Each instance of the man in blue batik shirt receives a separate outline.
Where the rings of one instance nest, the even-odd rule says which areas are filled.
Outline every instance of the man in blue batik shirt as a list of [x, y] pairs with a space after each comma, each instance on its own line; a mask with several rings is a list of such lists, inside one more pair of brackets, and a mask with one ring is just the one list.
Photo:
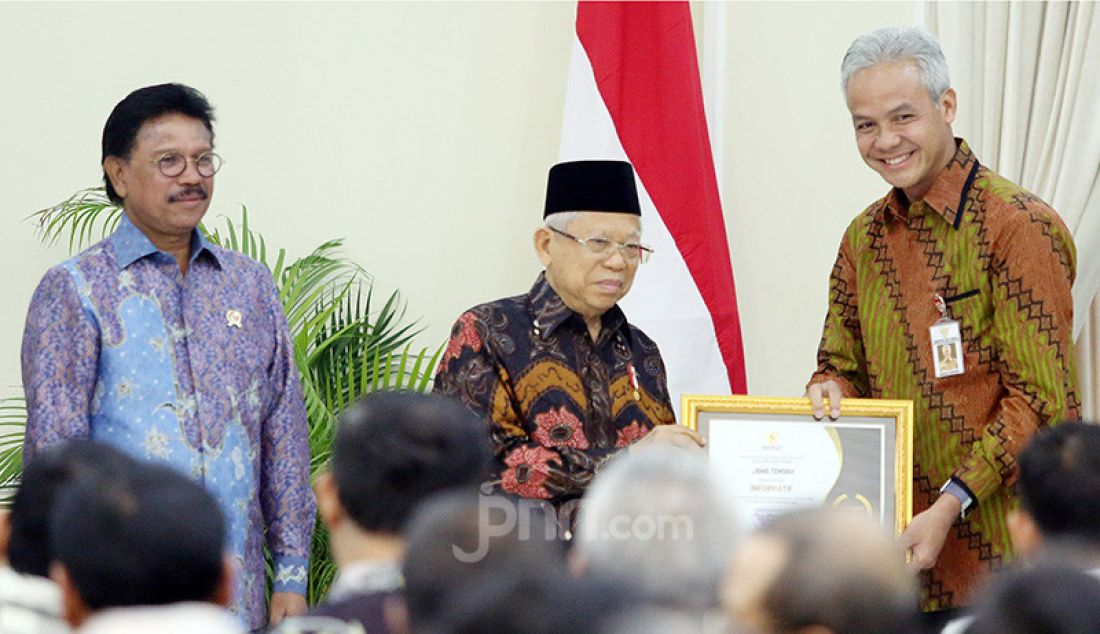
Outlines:
[[[251, 630], [306, 611], [305, 592], [315, 504], [310, 488], [308, 427], [294, 353], [277, 291], [268, 269], [245, 256], [210, 244], [196, 228], [208, 208], [221, 158], [213, 152], [212, 108], [199, 91], [176, 83], [141, 88], [116, 105], [103, 132], [103, 165], [107, 195], [126, 212], [113, 235], [47, 272], [32, 298], [23, 339], [22, 366], [28, 412], [24, 456], [31, 461], [38, 450], [73, 438], [88, 437], [112, 444], [137, 457], [167, 463], [205, 485], [218, 500], [228, 520], [228, 553], [238, 565], [232, 609]], [[267, 607], [263, 546], [265, 536], [275, 561], [274, 593]]]

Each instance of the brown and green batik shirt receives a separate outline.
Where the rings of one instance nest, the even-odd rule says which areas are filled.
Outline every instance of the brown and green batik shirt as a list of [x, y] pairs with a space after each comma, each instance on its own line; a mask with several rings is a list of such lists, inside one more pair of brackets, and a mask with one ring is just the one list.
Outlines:
[[[914, 516], [932, 506], [941, 485], [954, 475], [974, 494], [978, 507], [951, 528], [936, 567], [922, 574], [922, 608], [932, 610], [964, 604], [981, 580], [1012, 557], [1005, 519], [1012, 503], [1017, 456], [1038, 428], [1077, 417], [1079, 409], [1073, 354], [1071, 286], [1075, 275], [1075, 247], [1065, 224], [1045, 202], [981, 165], [961, 138], [954, 156], [922, 201], [909, 204], [897, 188], [869, 207], [847, 227], [830, 280], [830, 301], [812, 384], [835, 379], [847, 396], [913, 400], [914, 404]], [[945, 299], [951, 318], [960, 321], [966, 373], [935, 379], [929, 328], [941, 317], [932, 299], [937, 293]]]

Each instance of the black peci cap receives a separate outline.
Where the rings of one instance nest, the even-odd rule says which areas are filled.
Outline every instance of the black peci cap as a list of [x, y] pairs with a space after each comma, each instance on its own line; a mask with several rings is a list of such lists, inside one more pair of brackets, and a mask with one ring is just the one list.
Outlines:
[[633, 168], [629, 162], [606, 160], [586, 160], [560, 163], [550, 169], [548, 181], [544, 217], [554, 213], [570, 211], [589, 211], [623, 213], [641, 215]]

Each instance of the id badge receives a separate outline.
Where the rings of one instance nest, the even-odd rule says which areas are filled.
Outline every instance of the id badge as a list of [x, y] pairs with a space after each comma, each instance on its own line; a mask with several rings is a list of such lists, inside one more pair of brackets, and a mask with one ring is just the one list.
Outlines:
[[936, 378], [943, 378], [963, 374], [965, 370], [959, 321], [945, 318], [937, 321], [930, 329], [930, 337]]
[[936, 379], [964, 374], [965, 370], [960, 326], [959, 322], [949, 316], [947, 303], [941, 295], [935, 294], [933, 298], [934, 307], [939, 311], [941, 317], [930, 328], [930, 341]]

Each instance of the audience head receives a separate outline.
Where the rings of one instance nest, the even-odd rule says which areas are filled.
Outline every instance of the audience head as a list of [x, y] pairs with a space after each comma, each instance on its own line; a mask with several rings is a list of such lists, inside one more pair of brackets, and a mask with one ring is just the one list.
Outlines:
[[916, 616], [917, 596], [913, 580], [904, 567], [903, 553], [894, 540], [871, 518], [848, 511], [824, 508], [784, 514], [739, 544], [731, 562], [730, 571], [723, 588], [723, 601], [732, 620], [763, 632], [778, 633], [798, 632], [809, 627], [817, 631], [850, 634], [910, 631]]
[[51, 517], [50, 537], [56, 560], [50, 572], [62, 589], [66, 619], [78, 626], [90, 614], [107, 608], [160, 605], [188, 601], [229, 603], [229, 575], [222, 559], [225, 546], [225, 521], [217, 502], [204, 488], [166, 465], [133, 462], [123, 473], [97, 478], [86, 478], [73, 483], [61, 493]]
[[638, 599], [630, 586], [591, 578], [579, 579], [571, 578], [559, 561], [549, 559], [540, 565], [494, 565], [491, 574], [477, 574], [473, 583], [455, 585], [440, 607], [437, 618], [425, 627], [412, 630], [420, 634], [556, 634], [562, 632], [573, 634], [602, 634]]
[[1074, 422], [1060, 424], [1043, 430], [1034, 436], [1019, 458], [1016, 490], [1020, 501], [1020, 509], [1010, 514], [1008, 524], [1016, 548], [1024, 557], [1034, 557], [1045, 544], [1052, 542], [1073, 542], [1092, 551], [1093, 563], [1100, 554], [1100, 426]]
[[131, 459], [110, 446], [87, 440], [74, 440], [64, 445], [44, 450], [24, 467], [19, 487], [13, 499], [8, 519], [7, 544], [5, 550], [9, 564], [16, 572], [48, 578], [53, 554], [50, 543], [50, 517], [58, 497], [64, 487], [82, 478], [106, 476], [120, 472], [132, 463]]
[[1100, 632], [1100, 580], [1094, 575], [1071, 568], [1042, 566], [1008, 574], [1003, 578], [996, 580], [974, 610], [974, 619], [965, 631], [968, 634], [1089, 634]]
[[375, 392], [360, 400], [341, 417], [334, 441], [331, 471], [319, 480], [317, 490], [322, 516], [330, 527], [340, 526], [347, 517], [361, 531], [399, 536], [416, 507], [435, 493], [457, 487], [475, 488], [486, 477], [491, 455], [487, 429], [483, 421], [458, 403], [446, 397], [406, 392]]
[[725, 496], [719, 489], [704, 459], [679, 448], [655, 446], [629, 452], [614, 460], [593, 481], [582, 504], [575, 541], [576, 555], [581, 566], [597, 577], [633, 580], [652, 602], [689, 609], [717, 607], [718, 589], [737, 535], [736, 521]]
[[651, 634], [690, 633], [757, 634], [753, 631], [740, 629], [734, 624], [729, 624], [723, 612], [710, 610], [687, 610], [656, 605], [649, 601], [632, 607], [628, 610], [621, 610], [604, 624], [601, 634]]
[[[597, 619], [591, 603], [576, 589], [582, 587], [569, 578], [562, 544], [556, 539], [557, 523], [550, 510], [531, 501], [507, 499], [501, 496], [455, 491], [435, 497], [417, 511], [407, 533], [407, 552], [403, 567], [409, 623], [415, 633], [499, 632], [532, 632], [587, 631]], [[605, 596], [619, 597], [623, 592], [606, 590]]]

